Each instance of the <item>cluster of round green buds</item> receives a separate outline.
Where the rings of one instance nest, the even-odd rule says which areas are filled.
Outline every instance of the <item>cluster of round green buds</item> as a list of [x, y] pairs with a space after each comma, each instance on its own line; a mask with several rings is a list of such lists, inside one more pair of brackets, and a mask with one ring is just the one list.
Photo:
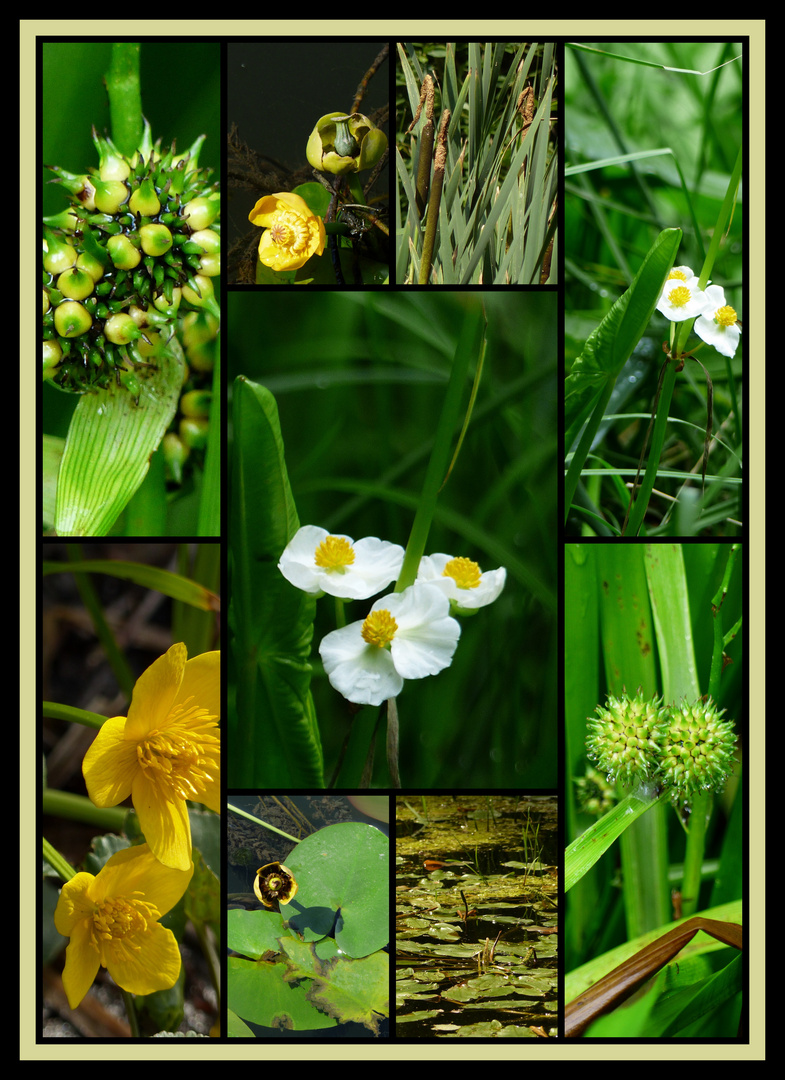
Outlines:
[[664, 726], [660, 765], [663, 785], [672, 789], [674, 799], [688, 802], [701, 792], [718, 792], [722, 790], [733, 769], [736, 741], [733, 722], [721, 719], [725, 710], [718, 710], [710, 697], [705, 697], [691, 705], [686, 702], [678, 706], [670, 706], [666, 711], [667, 722]]
[[710, 697], [702, 698], [693, 704], [663, 705], [661, 698], [645, 700], [640, 689], [635, 697], [609, 695], [606, 706], [596, 708], [597, 716], [588, 719], [589, 732], [586, 743], [588, 757], [610, 782], [641, 790], [668, 790], [674, 803], [690, 803], [700, 792], [720, 792], [732, 772], [736, 743], [733, 721], [722, 720], [723, 710], [718, 710]]
[[662, 730], [662, 699], [645, 700], [640, 689], [633, 699], [624, 693], [619, 697], [609, 695], [605, 706], [596, 708], [597, 717], [588, 718], [589, 733], [586, 743], [588, 757], [600, 772], [608, 777], [609, 782], [617, 782], [626, 786], [650, 782], [658, 771]]
[[612, 784], [595, 768], [588, 766], [584, 775], [574, 779], [575, 793], [578, 804], [583, 812], [596, 817], [601, 817], [610, 810], [617, 800], [616, 792]]
[[124, 157], [109, 140], [92, 133], [99, 156], [99, 168], [79, 176], [54, 166], [50, 167], [70, 198], [70, 208], [44, 221], [43, 256], [43, 377], [65, 391], [83, 392], [117, 383], [134, 392], [149, 365], [179, 328], [187, 311], [209, 315], [217, 326], [220, 314], [213, 280], [220, 272], [219, 186], [210, 182], [211, 171], [197, 168], [203, 136], [183, 156], [152, 143], [147, 123], [140, 148], [129, 158]]

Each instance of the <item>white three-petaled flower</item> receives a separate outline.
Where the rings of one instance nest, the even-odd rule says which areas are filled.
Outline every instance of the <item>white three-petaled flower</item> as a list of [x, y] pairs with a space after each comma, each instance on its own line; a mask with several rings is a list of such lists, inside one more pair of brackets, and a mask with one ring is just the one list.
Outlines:
[[324, 528], [308, 525], [300, 528], [281, 555], [278, 568], [290, 583], [309, 594], [320, 596], [325, 593], [347, 600], [369, 598], [379, 593], [399, 576], [405, 552], [402, 547], [373, 537], [353, 541], [347, 536], [329, 534]]
[[320, 654], [331, 685], [350, 701], [365, 705], [377, 705], [400, 694], [405, 679], [417, 679], [436, 674], [450, 665], [460, 634], [460, 625], [450, 614], [449, 600], [442, 592], [428, 585], [416, 583], [402, 591], [377, 599], [364, 621], [358, 621], [327, 634], [320, 644]]

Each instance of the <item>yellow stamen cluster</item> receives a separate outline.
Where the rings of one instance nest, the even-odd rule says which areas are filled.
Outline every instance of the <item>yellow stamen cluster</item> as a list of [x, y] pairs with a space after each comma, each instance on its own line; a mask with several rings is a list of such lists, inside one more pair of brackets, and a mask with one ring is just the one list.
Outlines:
[[723, 327], [733, 326], [737, 321], [737, 312], [731, 307], [727, 305], [718, 309], [715, 313], [714, 318], [716, 323]]
[[155, 923], [161, 915], [154, 906], [136, 898], [109, 897], [99, 906], [93, 916], [93, 946], [100, 948], [101, 943], [124, 944], [137, 951], [141, 948], [140, 944], [127, 940], [135, 934], [147, 931], [150, 924]]
[[691, 291], [685, 286], [678, 286], [669, 292], [668, 297], [670, 303], [675, 307], [682, 307], [687, 305], [691, 298]]
[[382, 648], [391, 643], [398, 629], [396, 621], [389, 611], [383, 609], [371, 612], [365, 620], [361, 632], [363, 638], [367, 644]]
[[343, 571], [345, 567], [352, 565], [355, 560], [355, 553], [350, 543], [344, 538], [332, 536], [328, 536], [318, 546], [315, 553], [315, 564], [323, 569]]
[[273, 241], [280, 247], [296, 252], [301, 252], [307, 249], [309, 241], [309, 231], [306, 223], [296, 214], [287, 210], [282, 210], [277, 216], [270, 230]]
[[148, 778], [167, 791], [168, 796], [184, 800], [198, 800], [212, 779], [210, 768], [217, 772], [217, 761], [212, 755], [218, 751], [220, 743], [216, 735], [208, 733], [207, 729], [215, 727], [215, 717], [209, 715], [205, 709], [190, 708], [163, 729], [154, 729], [137, 747], [137, 759]]
[[457, 557], [450, 560], [444, 567], [443, 576], [450, 577], [454, 579], [458, 588], [465, 589], [471, 589], [479, 586], [482, 574], [479, 566], [476, 562], [464, 557]]

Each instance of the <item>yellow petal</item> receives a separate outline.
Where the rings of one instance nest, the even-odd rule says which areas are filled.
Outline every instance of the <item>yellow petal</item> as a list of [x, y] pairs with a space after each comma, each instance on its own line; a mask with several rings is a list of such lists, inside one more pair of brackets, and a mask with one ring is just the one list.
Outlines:
[[130, 795], [134, 778], [138, 770], [138, 763], [135, 743], [128, 741], [126, 732], [127, 718], [117, 717], [105, 721], [83, 759], [82, 770], [90, 799], [99, 807], [116, 806]]
[[106, 950], [106, 967], [115, 982], [123, 989], [131, 993], [144, 995], [171, 988], [177, 980], [181, 965], [181, 957], [175, 936], [170, 930], [156, 923], [141, 935], [134, 935], [138, 949]]
[[186, 871], [191, 864], [191, 832], [187, 806], [184, 800], [177, 798], [168, 799], [162, 796], [160, 785], [149, 780], [141, 771], [135, 781], [132, 794], [134, 807], [138, 815], [141, 828], [146, 840], [156, 859], [166, 867]]
[[188, 865], [181, 870], [165, 866], [156, 857], [150, 845], [146, 843], [121, 850], [109, 858], [96, 879], [100, 886], [93, 889], [103, 899], [109, 896], [123, 896], [138, 892], [148, 902], [154, 905], [160, 915], [164, 915], [178, 902], [185, 892], [193, 875], [193, 865], [189, 860]]
[[163, 726], [180, 688], [187, 660], [187, 647], [182, 643], [177, 643], [147, 668], [136, 682], [129, 711], [125, 736], [132, 741], [140, 741], [152, 730]]
[[92, 874], [81, 872], [63, 885], [58, 900], [54, 916], [55, 927], [62, 936], [70, 937], [79, 923], [86, 919], [91, 917], [95, 906], [91, 894], [92, 887], [96, 879]]
[[92, 923], [84, 920], [73, 928], [70, 942], [66, 950], [66, 958], [62, 978], [63, 985], [71, 1009], [76, 1009], [94, 981], [100, 967], [100, 957], [91, 940]]
[[220, 718], [220, 651], [212, 651], [198, 655], [187, 661], [183, 678], [175, 703], [183, 701], [193, 695], [191, 704], [207, 710], [210, 715], [215, 717], [217, 723]]

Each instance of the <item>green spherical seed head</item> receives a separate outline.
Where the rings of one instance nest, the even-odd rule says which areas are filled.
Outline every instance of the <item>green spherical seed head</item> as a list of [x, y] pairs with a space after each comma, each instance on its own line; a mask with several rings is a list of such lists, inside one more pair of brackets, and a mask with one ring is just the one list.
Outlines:
[[662, 744], [662, 769], [664, 781], [673, 788], [672, 797], [675, 802], [689, 801], [701, 792], [721, 791], [732, 772], [735, 756], [736, 737], [733, 722], [720, 719], [725, 710], [718, 710], [710, 697], [690, 705], [686, 702], [668, 709]]
[[77, 267], [72, 267], [60, 274], [57, 280], [57, 287], [64, 297], [73, 300], [84, 300], [93, 293], [95, 282], [89, 274]]
[[92, 317], [81, 303], [74, 301], [64, 301], [55, 309], [55, 327], [59, 335], [64, 338], [72, 338], [80, 336], [88, 331], [92, 324]]
[[588, 719], [590, 733], [586, 738], [587, 755], [597, 769], [611, 781], [626, 785], [651, 780], [657, 775], [659, 766], [659, 747], [663, 717], [661, 699], [645, 700], [640, 689], [638, 695], [632, 699], [625, 693], [618, 697], [609, 694], [606, 706], [597, 708], [597, 717]]
[[110, 237], [106, 246], [110, 257], [115, 267], [122, 270], [133, 270], [143, 258], [139, 248], [135, 246], [128, 236], [122, 234], [117, 236]]
[[141, 336], [141, 331], [131, 316], [124, 313], [118, 313], [107, 319], [104, 328], [105, 337], [114, 344], [121, 345], [127, 344]]
[[155, 257], [165, 254], [172, 246], [173, 241], [171, 232], [166, 226], [158, 223], [141, 226], [139, 233], [142, 249], [147, 255]]
[[112, 215], [117, 213], [119, 209], [128, 198], [128, 189], [122, 180], [111, 180], [107, 181], [97, 180], [94, 200], [96, 209], [101, 213]]

